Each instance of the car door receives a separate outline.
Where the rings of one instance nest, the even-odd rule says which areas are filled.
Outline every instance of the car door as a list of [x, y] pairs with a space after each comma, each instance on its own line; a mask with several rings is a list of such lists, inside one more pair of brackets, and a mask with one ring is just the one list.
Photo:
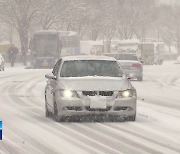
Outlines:
[[57, 80], [58, 73], [61, 63], [61, 59], [59, 60], [58, 61], [54, 67], [52, 73], [56, 79], [49, 79], [47, 83], [47, 89], [46, 87], [47, 91], [46, 89], [47, 101], [48, 105], [52, 108], [53, 108], [54, 102], [54, 90], [57, 85], [58, 85]]

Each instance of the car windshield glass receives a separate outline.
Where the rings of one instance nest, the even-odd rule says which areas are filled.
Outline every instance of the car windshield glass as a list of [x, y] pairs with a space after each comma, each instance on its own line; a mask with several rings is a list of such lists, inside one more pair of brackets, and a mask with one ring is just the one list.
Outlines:
[[118, 54], [120, 55], [115, 55], [114, 58], [116, 58], [118, 60], [132, 60], [137, 61], [138, 60], [136, 56], [135, 55], [127, 54]]
[[117, 77], [121, 77], [122, 75], [123, 74], [121, 69], [116, 61], [97, 60], [75, 60], [73, 61], [65, 61], [62, 67], [60, 75], [62, 77], [75, 77], [92, 76], [102, 76]]

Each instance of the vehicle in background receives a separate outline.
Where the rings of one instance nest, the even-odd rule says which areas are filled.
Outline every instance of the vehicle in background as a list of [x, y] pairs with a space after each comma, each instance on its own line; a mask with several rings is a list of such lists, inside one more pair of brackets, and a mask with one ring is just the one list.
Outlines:
[[145, 64], [149, 64], [150, 65], [154, 64], [154, 56], [155, 58], [154, 49], [154, 44], [152, 43], [148, 43], [150, 42], [146, 43], [148, 42], [139, 44], [139, 48], [141, 55], [140, 56], [144, 63]]
[[143, 67], [142, 63], [135, 54], [121, 53], [108, 53], [104, 55], [108, 56], [113, 57], [117, 59], [121, 66], [123, 70], [127, 77], [128, 77], [132, 80], [136, 80], [141, 81], [143, 80]]
[[80, 46], [81, 54], [92, 55], [102, 55], [104, 52], [104, 45], [102, 40], [100, 40], [94, 41], [90, 40], [88, 41], [80, 41]]
[[166, 46], [164, 42], [153, 42], [155, 46], [155, 53], [157, 56], [157, 58], [156, 58], [154, 63], [157, 64], [161, 65], [162, 63], [163, 65], [163, 55], [166, 51]]
[[140, 56], [143, 61], [143, 65], [144, 64], [150, 65], [157, 64], [161, 65], [163, 62], [162, 55], [160, 54], [162, 54], [160, 50], [160, 44], [152, 42], [143, 42], [139, 44]]
[[6, 54], [7, 56], [7, 51], [11, 45], [10, 43], [0, 43], [0, 54], [4, 56], [4, 58]]
[[48, 117], [52, 115], [55, 121], [61, 121], [65, 117], [88, 116], [92, 115], [99, 116], [97, 115], [108, 117], [114, 119], [120, 119], [124, 118], [130, 121], [135, 121], [136, 115], [136, 99], [137, 101], [136, 91], [124, 74], [120, 66], [115, 58], [103, 56], [88, 56], [74, 56], [62, 57], [56, 64], [53, 70], [52, 74], [48, 74], [45, 76], [48, 80], [45, 90], [45, 104], [46, 116]]
[[[112, 52], [125, 53], [129, 53], [138, 55], [139, 54], [138, 51], [138, 45], [140, 44], [140, 40], [136, 39], [131, 39], [133, 40], [122, 40], [118, 42], [114, 48], [115, 49], [110, 51]], [[113, 45], [113, 42], [112, 43]]]
[[55, 31], [45, 30], [43, 31], [39, 31], [35, 33], [33, 39], [30, 44], [30, 48], [32, 56], [33, 66], [36, 68], [45, 67], [49, 68], [53, 68], [53, 67], [55, 63], [61, 56], [70, 55], [76, 55], [80, 54], [80, 41], [79, 37], [77, 33], [72, 31]]
[[4, 71], [4, 59], [2, 55], [0, 53], [0, 71]]

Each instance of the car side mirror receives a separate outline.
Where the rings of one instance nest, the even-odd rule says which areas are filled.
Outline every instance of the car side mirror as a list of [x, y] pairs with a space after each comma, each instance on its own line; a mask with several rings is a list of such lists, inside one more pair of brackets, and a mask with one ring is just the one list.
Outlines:
[[127, 79], [130, 80], [132, 78], [128, 76]]
[[52, 75], [47, 74], [44, 76], [48, 79], [51, 79], [56, 80], [56, 77]]
[[139, 61], [143, 64], [144, 61], [142, 60]]

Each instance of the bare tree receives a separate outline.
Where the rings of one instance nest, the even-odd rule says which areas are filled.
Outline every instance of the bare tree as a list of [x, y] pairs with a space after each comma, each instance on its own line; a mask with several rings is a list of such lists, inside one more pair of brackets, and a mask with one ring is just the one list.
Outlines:
[[135, 16], [132, 15], [132, 23], [134, 22], [136, 24], [131, 24], [134, 25], [130, 27], [133, 28], [135, 34], [138, 39], [141, 39], [141, 41], [146, 41], [147, 36], [148, 37], [153, 37], [151, 36], [154, 29], [153, 24], [154, 26], [154, 21], [156, 20], [155, 16], [154, 11], [156, 7], [155, 1], [153, 0], [134, 0], [132, 4], [130, 5], [133, 5], [133, 8], [131, 12], [131, 14], [134, 14]]
[[105, 44], [104, 45], [105, 52], [111, 52], [111, 41], [115, 34], [117, 26], [117, 20], [116, 15], [114, 9], [117, 3], [117, 1], [115, 0], [112, 1], [104, 0], [102, 7], [102, 21], [101, 26], [102, 24], [102, 29], [103, 39]]
[[10, 40], [10, 30], [8, 29], [10, 29], [8, 24], [2, 22], [1, 24], [0, 22], [0, 42], [4, 40]]
[[162, 18], [162, 22], [163, 26], [162, 31], [164, 31], [164, 33], [169, 34], [165, 36], [168, 36], [166, 39], [170, 39], [171, 38], [167, 38], [170, 37], [176, 42], [177, 42], [178, 54], [179, 56], [180, 54], [180, 15], [179, 17], [180, 11], [180, 7], [179, 5], [173, 6], [165, 5], [160, 7], [163, 7], [161, 8], [163, 13], [162, 12], [163, 16], [160, 18]]
[[[117, 36], [121, 39], [131, 39], [135, 36], [143, 41], [145, 41], [147, 37], [157, 37], [160, 41], [161, 37], [167, 37], [171, 36], [178, 44], [180, 49], [180, 30], [179, 8], [172, 8], [172, 6], [164, 7], [164, 8], [156, 4], [154, 0], [107, 0], [100, 0], [102, 1], [94, 0], [0, 0], [0, 18], [3, 19], [2, 21], [12, 25], [17, 29], [21, 43], [21, 49], [24, 63], [26, 63], [26, 53], [28, 49], [28, 33], [30, 24], [33, 20], [33, 25], [31, 25], [31, 29], [36, 28], [34, 24], [38, 24], [37, 29], [42, 29], [46, 30], [50, 29], [63, 30], [70, 30], [78, 32], [81, 38], [87, 38], [92, 40], [96, 40], [100, 38], [104, 39], [106, 52], [110, 52], [111, 40]], [[167, 31], [169, 31], [170, 36], [166, 36]], [[164, 28], [166, 31], [165, 33]], [[165, 38], [162, 39], [166, 40]]]
[[118, 5], [118, 9], [117, 12], [118, 16], [117, 17], [118, 21], [117, 32], [120, 38], [123, 39], [130, 39], [135, 35], [135, 31], [137, 26], [137, 24], [139, 21], [139, 14], [140, 12], [136, 5], [135, 4], [134, 5], [135, 1], [130, 1], [126, 0], [128, 1], [121, 1], [120, 5]]
[[169, 53], [171, 54], [171, 46], [174, 40], [173, 39], [170, 33], [168, 32], [164, 33], [163, 32], [162, 38], [164, 42], [165, 42], [169, 49]]
[[71, 4], [74, 2], [70, 0], [44, 0], [43, 3], [43, 5], [41, 5], [33, 19], [40, 23], [41, 27], [42, 25], [43, 30], [47, 30], [51, 28], [52, 25], [56, 23], [60, 23], [65, 22], [70, 18], [71, 14], [70, 14], [71, 12], [77, 4], [78, 3]]
[[19, 35], [20, 40], [21, 44], [21, 49], [23, 60], [24, 65], [26, 65], [26, 54], [28, 50], [28, 32], [30, 23], [39, 6], [41, 5], [41, 1], [31, 0], [1, 0], [0, 3], [0, 7], [1, 11], [0, 13], [4, 20], [5, 21], [12, 24], [16, 29]]

